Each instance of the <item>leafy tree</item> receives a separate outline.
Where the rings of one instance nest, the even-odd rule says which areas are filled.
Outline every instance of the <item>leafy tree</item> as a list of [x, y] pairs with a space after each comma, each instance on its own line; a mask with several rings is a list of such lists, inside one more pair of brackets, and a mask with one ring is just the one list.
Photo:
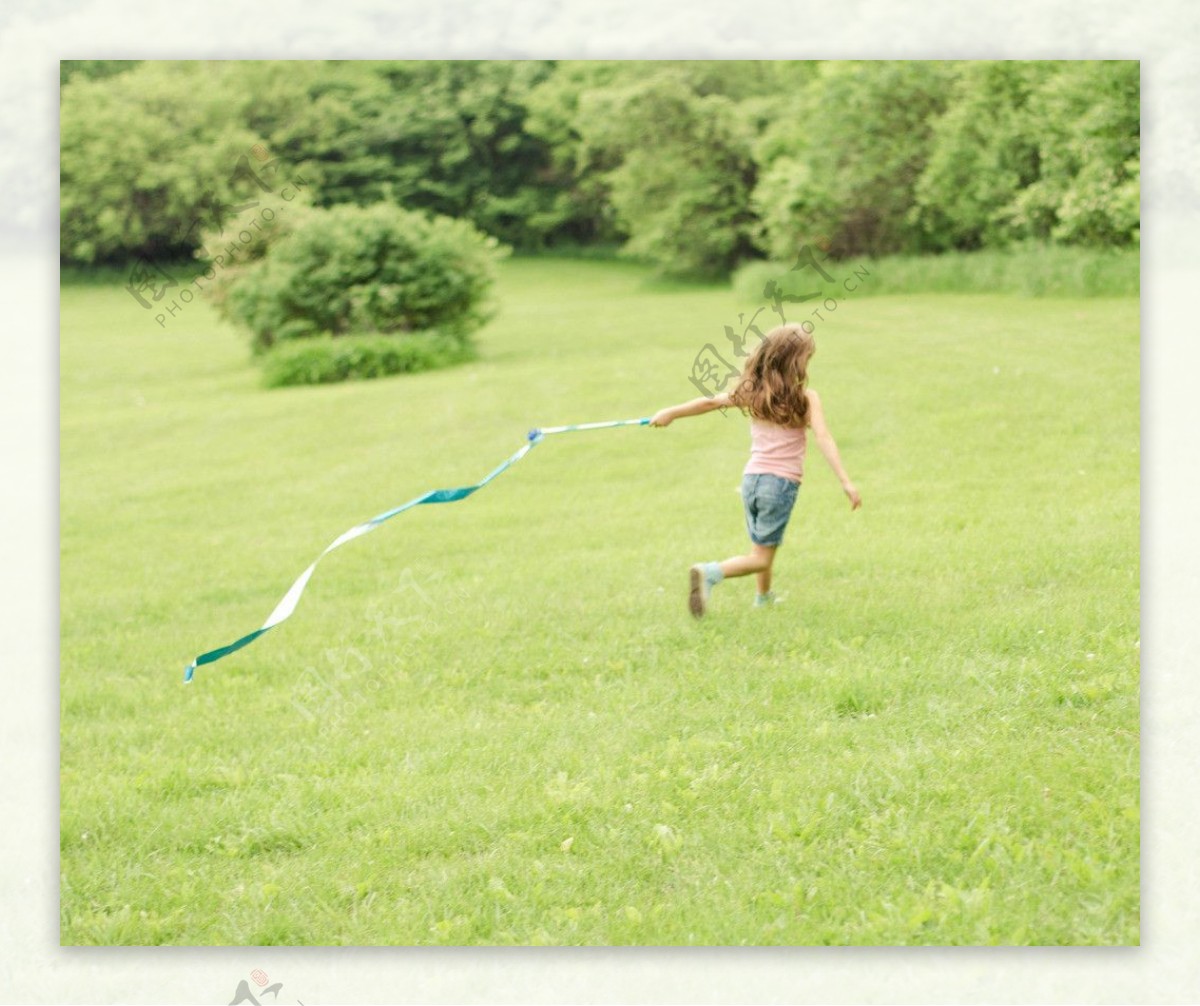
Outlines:
[[[776, 98], [798, 87], [806, 86], [815, 74], [819, 65], [818, 61], [790, 60], [668, 60], [653, 62], [654, 70], [667, 70], [679, 74], [697, 96], [720, 95], [739, 103], [764, 98]], [[637, 68], [636, 76], [644, 75], [644, 64], [626, 63], [627, 68]]]
[[736, 103], [721, 95], [698, 96], [678, 71], [664, 70], [636, 83], [585, 93], [580, 99], [578, 123], [581, 135], [580, 163], [586, 166], [593, 157], [606, 164], [617, 164], [604, 173], [618, 222], [630, 238], [622, 251], [654, 261], [665, 274], [724, 277], [742, 259], [753, 254], [754, 219], [748, 204], [756, 170], [750, 155], [751, 132], [738, 117]]
[[395, 167], [385, 153], [371, 148], [371, 124], [390, 101], [389, 88], [368, 63], [337, 61], [248, 61], [238, 65], [226, 98], [230, 121], [242, 124], [262, 140], [269, 152], [306, 179], [314, 204], [326, 207], [343, 203], [366, 205], [387, 200]]
[[268, 146], [312, 180], [317, 206], [368, 205], [382, 201], [467, 219], [502, 240], [521, 246], [540, 246], [560, 222], [555, 192], [545, 173], [550, 157], [545, 144], [524, 129], [526, 95], [552, 68], [546, 61], [332, 61], [323, 63], [258, 63], [245, 68], [246, 98], [238, 108], [239, 117], [267, 140]]
[[848, 61], [331, 61], [61, 61], [61, 253], [64, 261], [88, 263], [183, 257], [197, 248], [199, 231], [247, 199], [245, 158], [255, 143], [303, 179], [316, 206], [390, 204], [463, 219], [517, 248], [625, 242], [625, 250], [676, 274], [715, 276], [762, 252], [787, 260], [804, 244], [821, 244], [836, 256], [981, 248], [1028, 239], [1087, 245], [1127, 244], [1138, 239], [1139, 151], [1139, 66], [1134, 61]]
[[1038, 153], [1038, 178], [1018, 194], [1004, 216], [1014, 237], [1048, 238], [1065, 244], [1120, 245], [1139, 240], [1138, 191], [1140, 172], [1140, 67], [1136, 61], [1073, 61], [1060, 64], [1058, 72], [1047, 78], [1030, 98], [1030, 128]]
[[137, 60], [60, 60], [60, 86], [73, 79], [101, 79], [119, 74], [134, 68], [143, 61]]
[[931, 120], [943, 110], [953, 70], [949, 64], [923, 61], [851, 61], [822, 63], [810, 86], [798, 90], [779, 105], [777, 121], [760, 135], [754, 150], [762, 176], [752, 202], [763, 222], [762, 243], [774, 258], [788, 259], [805, 243], [822, 243], [836, 257], [920, 250], [925, 246], [920, 229], [908, 219], [915, 199], [914, 189], [930, 154]]
[[584, 124], [581, 117], [581, 103], [585, 96], [606, 88], [627, 83], [634, 79], [629, 64], [621, 61], [563, 61], [557, 63], [552, 74], [537, 83], [529, 92], [527, 129], [547, 146], [549, 161], [542, 177], [558, 190], [557, 205], [561, 222], [556, 235], [561, 240], [581, 244], [610, 244], [627, 238], [611, 205], [608, 173], [621, 164], [619, 151], [598, 149], [585, 151]]
[[[389, 83], [386, 101], [366, 127], [368, 149], [385, 157], [391, 166], [387, 195], [404, 206], [466, 218], [488, 233], [517, 246], [539, 246], [560, 222], [554, 187], [546, 171], [551, 157], [545, 144], [525, 129], [526, 99], [530, 90], [553, 70], [548, 61], [408, 61], [376, 64], [373, 69]], [[330, 189], [326, 196], [332, 201], [343, 201], [349, 196]]]
[[157, 260], [186, 257], [197, 247], [201, 231], [246, 201], [247, 183], [238, 170], [256, 141], [255, 135], [229, 119], [225, 101], [227, 66], [219, 63], [195, 62], [168, 64], [147, 62], [125, 73], [99, 80], [73, 79], [64, 86], [60, 122], [60, 238], [62, 259], [81, 263], [118, 262], [140, 256]]
[[612, 203], [613, 172], [621, 166], [626, 152], [621, 141], [598, 142], [594, 103], [603, 100], [600, 93], [644, 86], [648, 76], [667, 71], [696, 97], [722, 96], [735, 103], [740, 127], [758, 133], [772, 120], [780, 96], [805, 85], [815, 71], [816, 64], [809, 61], [760, 61], [678, 60], [647, 63], [636, 61], [577, 61], [558, 61], [551, 75], [537, 84], [528, 95], [526, 128], [545, 142], [550, 152], [549, 177], [560, 190], [559, 204], [564, 207], [563, 236], [580, 243], [612, 243], [629, 238], [629, 230]]
[[929, 159], [915, 187], [915, 204], [908, 215], [936, 250], [968, 249], [1005, 244], [1012, 233], [1006, 222], [1016, 195], [1039, 178], [1040, 151], [1032, 125], [1031, 96], [1058, 70], [1055, 63], [1043, 61], [965, 61], [958, 64], [945, 111], [933, 123]]
[[[220, 160], [232, 149], [246, 150], [257, 141], [308, 180], [316, 205], [369, 205], [383, 201], [468, 219], [505, 241], [524, 247], [542, 247], [563, 225], [571, 210], [552, 174], [547, 144], [524, 129], [526, 94], [553, 69], [547, 61], [219, 61], [152, 63], [108, 80], [76, 80], [64, 87], [62, 129], [65, 259], [87, 262], [128, 256], [189, 254], [197, 245], [187, 226], [209, 187], [221, 197], [220, 177], [231, 169]], [[171, 150], [174, 173], [129, 163], [128, 135], [137, 137], [136, 153], [161, 166]], [[147, 177], [154, 194], [132, 208], [123, 192], [142, 190], [133, 180]], [[122, 176], [102, 177], [114, 163]]]

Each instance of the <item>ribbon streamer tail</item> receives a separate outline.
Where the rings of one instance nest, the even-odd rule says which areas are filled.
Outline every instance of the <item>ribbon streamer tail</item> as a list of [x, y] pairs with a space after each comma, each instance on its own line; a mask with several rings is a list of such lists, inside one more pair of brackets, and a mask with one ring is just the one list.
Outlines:
[[467, 498], [519, 461], [547, 434], [607, 428], [630, 425], [645, 425], [650, 422], [648, 418], [535, 429], [529, 433], [528, 442], [476, 484], [457, 488], [431, 490], [344, 532], [330, 544], [296, 580], [260, 628], [223, 647], [201, 654], [185, 668], [184, 681], [190, 683], [197, 668], [226, 656], [247, 645], [291, 616], [319, 562], [326, 555], [346, 543], [371, 532], [382, 523], [417, 505], [454, 502]]

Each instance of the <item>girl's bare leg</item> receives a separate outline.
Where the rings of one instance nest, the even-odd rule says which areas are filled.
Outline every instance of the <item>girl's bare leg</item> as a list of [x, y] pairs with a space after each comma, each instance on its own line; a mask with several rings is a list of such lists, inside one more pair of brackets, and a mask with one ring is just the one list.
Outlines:
[[765, 575], [767, 588], [770, 584], [771, 569], [776, 551], [776, 547], [753, 544], [750, 554], [729, 558], [719, 564], [724, 577], [736, 577], [755, 573], [758, 577], [759, 592], [764, 594], [763, 584]]
[[702, 617], [706, 611], [708, 594], [714, 584], [723, 578], [744, 576], [752, 573], [757, 574], [760, 594], [764, 593], [763, 584], [770, 585], [770, 572], [776, 550], [775, 546], [765, 546], [753, 544], [750, 554], [730, 558], [718, 564], [721, 576], [717, 578], [710, 563], [696, 564], [690, 570], [689, 609], [694, 617]]

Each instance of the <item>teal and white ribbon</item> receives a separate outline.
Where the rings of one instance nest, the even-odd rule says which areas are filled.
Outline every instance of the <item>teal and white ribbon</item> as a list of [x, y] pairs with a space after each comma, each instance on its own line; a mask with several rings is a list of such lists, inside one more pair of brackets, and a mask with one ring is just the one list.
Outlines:
[[346, 531], [333, 541], [296, 580], [261, 627], [227, 645], [202, 654], [193, 660], [185, 669], [184, 682], [190, 682], [197, 667], [220, 659], [244, 647], [291, 616], [308, 582], [320, 561], [324, 556], [348, 542], [372, 531], [384, 522], [417, 505], [454, 502], [466, 498], [486, 485], [522, 458], [547, 435], [634, 425], [647, 425], [651, 420], [643, 418], [533, 429], [529, 432], [526, 444], [476, 484], [459, 488], [431, 490]]

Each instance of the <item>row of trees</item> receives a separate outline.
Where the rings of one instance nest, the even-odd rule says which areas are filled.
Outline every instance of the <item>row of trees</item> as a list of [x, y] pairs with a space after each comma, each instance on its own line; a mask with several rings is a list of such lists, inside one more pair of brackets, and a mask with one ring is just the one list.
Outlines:
[[66, 263], [182, 258], [197, 251], [202, 234], [248, 198], [247, 151], [257, 148], [304, 181], [305, 197], [318, 207], [385, 203], [463, 219], [519, 250], [596, 244], [617, 245], [678, 275], [721, 276], [749, 257], [788, 259], [805, 243], [818, 243], [835, 257], [1001, 247], [1025, 239], [1089, 246], [1129, 245], [1139, 234], [1139, 64], [1134, 61], [326, 61], [166, 62], [64, 61], [61, 96], [61, 254]]

